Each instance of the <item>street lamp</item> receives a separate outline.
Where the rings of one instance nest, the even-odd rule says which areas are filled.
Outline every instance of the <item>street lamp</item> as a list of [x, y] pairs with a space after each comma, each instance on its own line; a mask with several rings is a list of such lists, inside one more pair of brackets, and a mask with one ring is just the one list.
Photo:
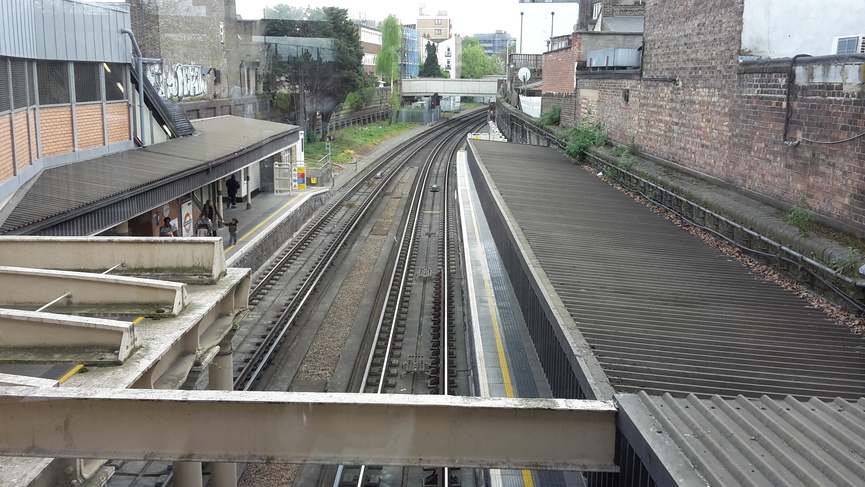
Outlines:
[[520, 15], [521, 15], [521, 19], [520, 24], [521, 22], [520, 37], [520, 41], [519, 52], [522, 53], [522, 48], [523, 28], [523, 20], [524, 12], [521, 12]]
[[551, 23], [550, 38], [550, 42], [552, 46], [552, 38], [554, 37], [553, 32], [554, 22], [554, 18], [555, 12], [551, 12]]

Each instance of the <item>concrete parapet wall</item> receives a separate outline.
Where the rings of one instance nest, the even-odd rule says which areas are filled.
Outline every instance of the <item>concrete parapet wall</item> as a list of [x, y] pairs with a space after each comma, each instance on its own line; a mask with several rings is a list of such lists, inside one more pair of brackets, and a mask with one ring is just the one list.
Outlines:
[[311, 196], [277, 223], [270, 231], [266, 232], [262, 238], [245, 248], [243, 253], [231, 259], [230, 263], [232, 267], [249, 268], [254, 273], [258, 271], [302, 226], [329, 198], [329, 193], [323, 192]]
[[188, 278], [200, 282], [214, 282], [227, 272], [221, 238], [215, 237], [180, 238], [150, 238], [58, 237], [34, 237], [26, 236], [14, 237], [0, 236], [0, 265], [46, 269], [100, 272], [113, 268], [112, 274], [134, 274], [138, 276], [153, 274], [162, 278], [175, 276], [184, 279]]

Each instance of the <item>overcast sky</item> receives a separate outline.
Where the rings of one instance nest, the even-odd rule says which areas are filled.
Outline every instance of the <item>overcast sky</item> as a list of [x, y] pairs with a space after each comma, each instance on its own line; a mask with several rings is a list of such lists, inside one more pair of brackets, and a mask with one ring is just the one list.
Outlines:
[[523, 37], [522, 53], [541, 54], [546, 48], [546, 40], [550, 37], [551, 17], [554, 22], [552, 35], [563, 35], [571, 32], [572, 27], [577, 23], [577, 3], [543, 3], [521, 4], [514, 0], [475, 0], [471, 1], [441, 0], [434, 1], [400, 0], [394, 1], [364, 0], [237, 0], [237, 13], [244, 19], [261, 18], [263, 7], [284, 4], [295, 6], [333, 6], [347, 9], [351, 19], [360, 18], [380, 21], [392, 13], [404, 24], [415, 24], [421, 7], [429, 15], [435, 15], [443, 9], [452, 19], [454, 32], [462, 36], [469, 36], [480, 33], [493, 33], [497, 30], [504, 30], [516, 39], [518, 50], [520, 37], [520, 12], [524, 12], [522, 29]]

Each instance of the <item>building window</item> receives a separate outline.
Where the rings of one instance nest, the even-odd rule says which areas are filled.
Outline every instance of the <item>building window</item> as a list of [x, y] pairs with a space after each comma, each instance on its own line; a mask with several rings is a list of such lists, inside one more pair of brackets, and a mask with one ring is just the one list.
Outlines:
[[435, 19], [435, 25], [442, 25], [442, 19]]
[[836, 54], [854, 54], [859, 52], [860, 46], [860, 38], [857, 36], [850, 37], [842, 37], [837, 39], [837, 45]]
[[11, 111], [11, 101], [8, 77], [8, 62], [6, 58], [0, 58], [0, 113]]
[[20, 59], [12, 59], [10, 65], [10, 72], [12, 80], [11, 87], [12, 109], [17, 109], [24, 108], [33, 104], [33, 100], [34, 94], [30, 80], [32, 79], [31, 70], [27, 68], [31, 66], [30, 62]]
[[596, 21], [599, 17], [602, 11], [603, 7], [603, 2], [597, 2], [593, 4], [593, 10], [592, 19]]
[[435, 35], [440, 35], [442, 34], [442, 30], [440, 29], [435, 29], [434, 32]]
[[445, 54], [446, 57], [450, 57], [451, 55], [451, 49], [452, 48], [448, 47]]
[[46, 62], [37, 63], [37, 71], [39, 95], [39, 105], [43, 106], [48, 105], [70, 104], [69, 72], [67, 62]]
[[94, 63], [74, 63], [74, 70], [75, 97], [76, 103], [93, 102], [101, 101], [98, 65]]
[[110, 63], [104, 63], [103, 68], [105, 79], [105, 87], [106, 101], [112, 101], [125, 100], [126, 98], [125, 94], [126, 86], [124, 83], [124, 67], [122, 64]]

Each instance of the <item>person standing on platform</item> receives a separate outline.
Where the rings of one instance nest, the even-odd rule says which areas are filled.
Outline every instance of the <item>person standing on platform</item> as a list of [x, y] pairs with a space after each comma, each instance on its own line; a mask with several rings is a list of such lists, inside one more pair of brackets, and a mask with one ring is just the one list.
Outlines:
[[211, 227], [212, 231], [210, 236], [217, 236], [216, 223], [222, 224], [224, 223], [221, 219], [220, 215], [218, 214], [214, 204], [209, 198], [205, 203], [202, 213], [207, 216], [211, 223]]
[[232, 218], [230, 222], [227, 224], [229, 235], [229, 246], [236, 245], [237, 243], [237, 227], [239, 223], [238, 218]]
[[169, 217], [165, 217], [163, 221], [163, 225], [159, 228], [159, 237], [175, 237], [175, 230], [171, 224], [171, 220]]
[[229, 208], [236, 208], [236, 199], [238, 191], [240, 188], [240, 182], [236, 180], [233, 174], [226, 183], [227, 192], [230, 204]]

